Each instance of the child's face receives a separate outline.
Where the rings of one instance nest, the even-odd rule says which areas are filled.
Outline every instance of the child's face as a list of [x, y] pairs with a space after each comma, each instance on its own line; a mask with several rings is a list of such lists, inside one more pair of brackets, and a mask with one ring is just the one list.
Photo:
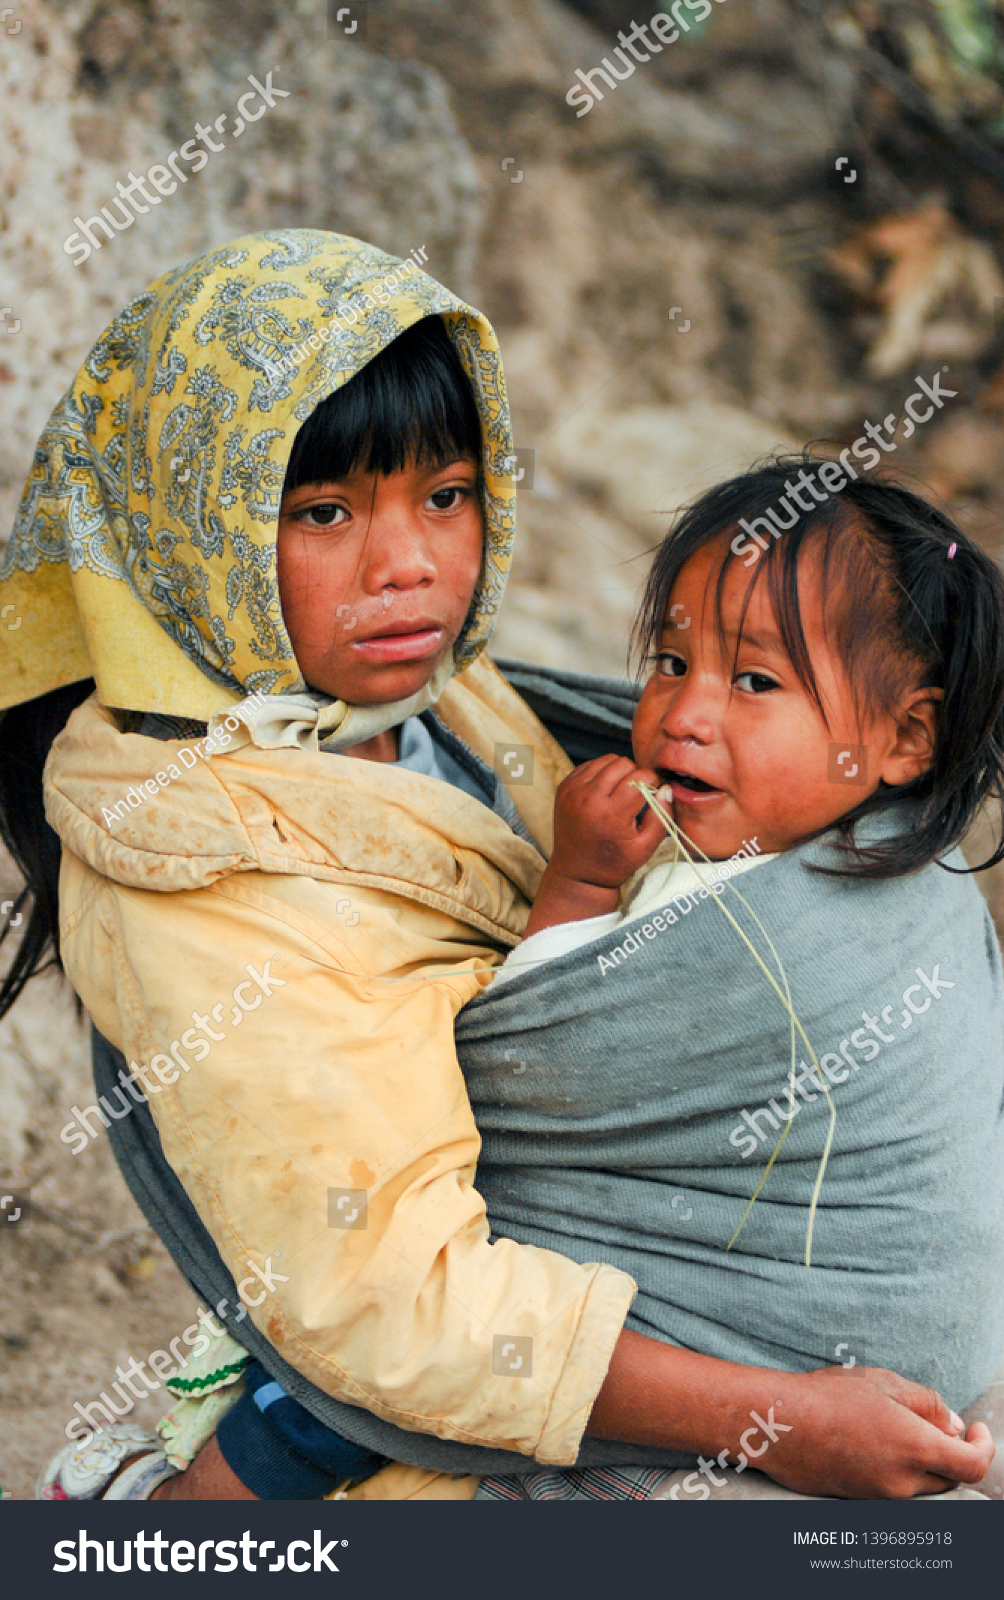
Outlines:
[[357, 705], [385, 704], [421, 690], [454, 645], [466, 616], [482, 563], [483, 529], [475, 462], [460, 459], [443, 467], [411, 466], [387, 477], [359, 471], [344, 481], [303, 486], [282, 495], [277, 538], [278, 583], [283, 616], [299, 666], [310, 686]]
[[[749, 574], [737, 562], [728, 569], [723, 595], [724, 653], [715, 619], [714, 592], [727, 541], [703, 547], [685, 564], [670, 595], [655, 672], [644, 690], [633, 724], [634, 759], [672, 787], [672, 814], [678, 826], [712, 859], [725, 859], [754, 838], [761, 852], [782, 851], [836, 821], [884, 782], [900, 785], [925, 770], [930, 758], [936, 691], [910, 690], [896, 713], [871, 719], [859, 729], [851, 688], [844, 668], [823, 627], [823, 597], [818, 564], [810, 547], [799, 562], [800, 617], [829, 727], [796, 675], [782, 645], [763, 579], [753, 588], [737, 659], [736, 636]], [[852, 751], [843, 764], [836, 763], [842, 746]], [[858, 746], [867, 746], [863, 765]], [[704, 780], [699, 789], [686, 779]], [[868, 782], [850, 782], [865, 773]]]

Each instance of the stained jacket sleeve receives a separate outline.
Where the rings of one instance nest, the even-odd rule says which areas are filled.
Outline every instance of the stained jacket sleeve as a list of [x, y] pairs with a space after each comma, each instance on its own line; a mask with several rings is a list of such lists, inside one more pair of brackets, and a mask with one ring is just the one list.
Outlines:
[[477, 935], [441, 914], [383, 893], [290, 877], [245, 873], [187, 893], [167, 894], [113, 884], [67, 853], [63, 867], [66, 898], [79, 909], [62, 927], [63, 963], [98, 1028], [139, 1067], [165, 1151], [239, 1285], [253, 1321], [286, 1360], [327, 1393], [411, 1430], [524, 1453], [546, 1463], [572, 1463], [636, 1288], [631, 1278], [608, 1265], [579, 1265], [557, 1253], [500, 1239], [493, 1243], [474, 1175], [480, 1142], [453, 1044], [456, 1011], [488, 980], [492, 955]]

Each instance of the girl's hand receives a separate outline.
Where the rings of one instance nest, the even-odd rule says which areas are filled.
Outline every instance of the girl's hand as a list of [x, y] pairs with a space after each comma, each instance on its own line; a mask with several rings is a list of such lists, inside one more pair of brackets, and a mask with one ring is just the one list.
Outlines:
[[555, 845], [526, 928], [527, 936], [551, 925], [597, 916], [617, 910], [620, 888], [650, 857], [666, 835], [664, 827], [633, 785], [641, 781], [658, 789], [659, 777], [650, 769], [639, 768], [628, 758], [606, 755], [581, 766], [561, 783], [555, 801]]
[[550, 864], [565, 876], [598, 887], [619, 889], [650, 857], [666, 835], [665, 828], [634, 786], [641, 781], [657, 790], [660, 781], [654, 771], [638, 767], [629, 758], [607, 755], [581, 765], [558, 787], [555, 803], [555, 845]]
[[589, 1435], [666, 1448], [696, 1456], [705, 1476], [729, 1464], [747, 1465], [802, 1494], [851, 1498], [905, 1498], [981, 1481], [996, 1453], [988, 1428], [978, 1422], [963, 1435], [963, 1425], [936, 1392], [883, 1369], [828, 1367], [802, 1374], [737, 1364], [667, 1345], [626, 1329], [620, 1335], [587, 1428]]
[[996, 1450], [987, 1425], [976, 1422], [967, 1430], [938, 1394], [885, 1369], [828, 1367], [782, 1380], [788, 1403], [776, 1417], [790, 1426], [759, 1460], [750, 1463], [786, 1487], [803, 1493], [851, 1498], [906, 1498], [921, 1494], [938, 1493], [962, 1483], [977, 1483], [987, 1474]]

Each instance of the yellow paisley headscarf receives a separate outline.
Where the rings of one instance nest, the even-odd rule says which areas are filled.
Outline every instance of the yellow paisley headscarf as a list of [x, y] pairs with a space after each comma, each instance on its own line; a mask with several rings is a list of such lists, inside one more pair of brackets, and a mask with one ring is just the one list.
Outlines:
[[[490, 639], [511, 559], [514, 518], [510, 423], [500, 356], [489, 322], [417, 267], [351, 237], [311, 230], [283, 230], [247, 236], [166, 274], [126, 306], [99, 339], [41, 435], [0, 572], [0, 710], [90, 676], [104, 705], [208, 720], [253, 692], [263, 693], [283, 724], [299, 715], [298, 742], [337, 747], [391, 726], [434, 700], [452, 673], [473, 661]], [[357, 708], [306, 691], [282, 618], [276, 578], [276, 525], [285, 472], [297, 429], [313, 410], [415, 321], [440, 313], [471, 382], [482, 424], [485, 549], [479, 583], [453, 655], [422, 694], [393, 706]]]

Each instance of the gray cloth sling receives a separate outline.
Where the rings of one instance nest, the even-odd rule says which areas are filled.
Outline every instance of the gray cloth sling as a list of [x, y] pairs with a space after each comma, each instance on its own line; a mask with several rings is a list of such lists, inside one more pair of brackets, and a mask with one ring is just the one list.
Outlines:
[[[1004, 1059], [1001, 963], [991, 919], [974, 883], [935, 866], [886, 884], [827, 878], [806, 869], [833, 856], [822, 841], [767, 862], [736, 880], [783, 959], [795, 1009], [831, 1082], [837, 1120], [816, 1216], [811, 1269], [803, 1264], [809, 1205], [830, 1119], [825, 1095], [811, 1078], [789, 1099], [790, 1030], [782, 1005], [713, 899], [707, 896], [660, 931], [650, 917], [630, 924], [631, 937], [609, 935], [479, 995], [456, 1018], [458, 1053], [483, 1141], [477, 1181], [496, 1232], [586, 1261], [610, 1261], [633, 1275], [641, 1288], [628, 1324], [642, 1333], [731, 1361], [805, 1370], [838, 1360], [887, 1367], [939, 1390], [957, 1410], [972, 1402], [990, 1380], [1004, 1344]], [[791, 1130], [734, 1248], [726, 1249], [788, 1118]], [[723, 899], [760, 949], [766, 944], [733, 894]], [[888, 814], [869, 828], [878, 835], [893, 824]]]

